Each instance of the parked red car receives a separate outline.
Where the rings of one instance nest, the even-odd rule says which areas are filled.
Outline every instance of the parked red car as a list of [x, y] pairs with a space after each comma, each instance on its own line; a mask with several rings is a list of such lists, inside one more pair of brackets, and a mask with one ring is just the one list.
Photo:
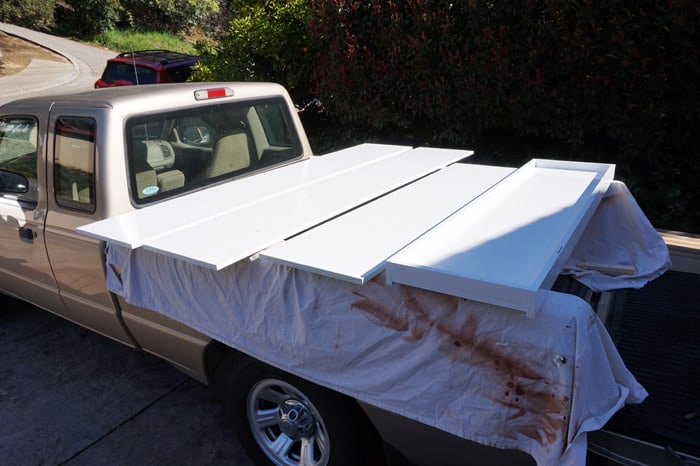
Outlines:
[[108, 61], [101, 78], [95, 82], [94, 87], [99, 88], [118, 86], [180, 82], [185, 82], [189, 77], [196, 63], [200, 61], [200, 56], [164, 50], [146, 50], [121, 53]]

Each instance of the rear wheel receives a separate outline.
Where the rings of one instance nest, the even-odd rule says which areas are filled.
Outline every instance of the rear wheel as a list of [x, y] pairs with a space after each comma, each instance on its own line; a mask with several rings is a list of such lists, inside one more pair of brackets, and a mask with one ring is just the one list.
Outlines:
[[382, 452], [380, 439], [355, 400], [254, 360], [247, 359], [233, 372], [229, 389], [229, 407], [236, 431], [244, 447], [256, 464], [280, 466], [306, 466], [377, 465], [382, 464]]

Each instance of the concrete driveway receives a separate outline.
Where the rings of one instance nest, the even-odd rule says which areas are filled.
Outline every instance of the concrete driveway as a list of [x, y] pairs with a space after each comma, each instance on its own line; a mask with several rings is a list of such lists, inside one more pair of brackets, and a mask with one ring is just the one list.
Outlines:
[[63, 63], [43, 60], [34, 60], [24, 71], [0, 78], [0, 105], [14, 99], [30, 96], [57, 93], [75, 92], [92, 89], [95, 81], [101, 74], [108, 59], [117, 55], [112, 51], [46, 34], [6, 23], [0, 23], [0, 31], [28, 41], [51, 50], [61, 55], [67, 60]]

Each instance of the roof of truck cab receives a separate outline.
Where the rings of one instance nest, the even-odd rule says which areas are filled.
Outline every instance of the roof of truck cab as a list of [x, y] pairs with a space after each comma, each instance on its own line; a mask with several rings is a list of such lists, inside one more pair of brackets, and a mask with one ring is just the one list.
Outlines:
[[228, 88], [233, 90], [232, 96], [213, 99], [222, 101], [283, 96], [287, 95], [283, 86], [273, 83], [247, 82], [196, 82], [194, 83], [183, 83], [117, 87], [89, 90], [84, 92], [46, 96], [31, 97], [16, 100], [3, 105], [0, 109], [11, 110], [29, 105], [34, 106], [68, 105], [118, 108], [125, 113], [131, 113], [135, 110], [142, 112], [202, 104], [208, 102], [194, 99], [194, 92], [198, 90]]

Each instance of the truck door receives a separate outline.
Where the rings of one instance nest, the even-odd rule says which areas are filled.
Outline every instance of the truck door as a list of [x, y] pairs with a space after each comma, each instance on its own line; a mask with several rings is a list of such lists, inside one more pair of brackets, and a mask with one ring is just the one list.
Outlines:
[[0, 291], [17, 296], [36, 305], [52, 311], [61, 311], [63, 307], [49, 263], [45, 248], [44, 235], [44, 224], [47, 206], [45, 171], [45, 159], [43, 155], [43, 143], [39, 136], [39, 123], [35, 116], [0, 116]]
[[99, 220], [103, 208], [98, 193], [96, 176], [100, 143], [106, 145], [105, 129], [98, 123], [104, 120], [99, 110], [89, 108], [63, 109], [57, 103], [51, 112], [49, 120], [49, 132], [47, 156], [49, 163], [47, 173], [49, 192], [45, 232], [47, 252], [62, 300], [65, 304], [63, 317], [130, 346], [134, 344], [119, 316], [105, 285], [103, 247], [99, 242], [78, 234], [76, 227]]

